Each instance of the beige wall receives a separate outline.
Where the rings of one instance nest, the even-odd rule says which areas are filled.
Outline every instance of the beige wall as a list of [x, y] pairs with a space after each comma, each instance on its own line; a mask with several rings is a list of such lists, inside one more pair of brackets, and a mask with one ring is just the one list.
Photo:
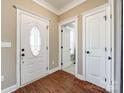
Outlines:
[[[50, 44], [50, 69], [54, 68], [54, 67], [58, 66], [58, 26], [58, 16], [42, 7], [37, 4], [36, 4], [30, 0], [2, 0], [2, 33], [1, 31], [2, 37], [2, 42], [12, 42], [12, 47], [10, 48], [2, 48], [2, 75], [4, 75], [5, 79], [3, 83], [2, 81], [2, 89], [6, 88], [15, 84], [16, 84], [16, 9], [14, 8], [13, 7], [14, 4], [26, 9], [34, 12], [38, 15], [44, 16], [49, 18], [51, 19], [50, 24], [50, 38], [49, 36]], [[55, 64], [53, 65], [51, 64], [53, 59], [54, 62], [55, 60]]]
[[[81, 29], [82, 23], [80, 14], [83, 12], [91, 9], [107, 2], [107, 0], [88, 0], [83, 4], [82, 4], [59, 16], [58, 16], [42, 7], [36, 4], [30, 0], [2, 0], [2, 32], [1, 30], [2, 37], [2, 41], [8, 42], [12, 42], [12, 47], [10, 48], [2, 48], [2, 68], [2, 75], [4, 75], [5, 79], [3, 83], [2, 81], [2, 89], [9, 87], [15, 84], [16, 84], [16, 9], [12, 7], [14, 4], [17, 5], [21, 6], [21, 7], [34, 12], [38, 15], [39, 15], [43, 16], [48, 17], [51, 19], [50, 24], [50, 38], [49, 36], [50, 44], [50, 56], [49, 54], [50, 60], [50, 69], [54, 68], [54, 67], [58, 66], [58, 26], [58, 22], [73, 16], [78, 15], [78, 20], [79, 26], [78, 24], [79, 32], [78, 30], [79, 38], [78, 36], [79, 50], [78, 49], [79, 53], [78, 55], [79, 61], [79, 74], [81, 74], [82, 69], [81, 65], [82, 61], [81, 58], [82, 60], [81, 50], [82, 52], [82, 31]], [[53, 65], [51, 64], [53, 60], [54, 62], [55, 60], [55, 64]]]
[[108, 0], [88, 0], [84, 3], [83, 3], [76, 7], [70, 10], [59, 16], [59, 22], [60, 22], [66, 19], [74, 16], [78, 16], [78, 30], [79, 28], [78, 33], [78, 58], [79, 62], [78, 67], [78, 74], [82, 74], [82, 18], [81, 13], [85, 12], [92, 9], [97, 7], [108, 2]]

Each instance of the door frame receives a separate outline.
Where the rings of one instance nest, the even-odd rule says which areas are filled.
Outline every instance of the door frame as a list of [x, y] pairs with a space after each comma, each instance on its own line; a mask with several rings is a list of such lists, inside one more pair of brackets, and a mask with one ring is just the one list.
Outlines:
[[19, 7], [15, 7], [17, 12], [16, 14], [17, 18], [17, 22], [16, 37], [16, 84], [18, 88], [22, 86], [24, 86], [30, 83], [39, 79], [41, 77], [39, 77], [36, 79], [24, 85], [21, 85], [21, 62], [20, 64], [21, 60], [21, 52], [20, 54], [21, 46], [21, 36], [20, 38], [21, 33], [20, 26], [21, 22], [20, 21], [21, 13], [25, 14], [38, 19], [42, 20], [46, 22], [48, 26], [47, 37], [47, 46], [45, 47], [48, 47], [47, 54], [47, 64], [48, 70], [46, 74], [44, 75], [42, 76], [44, 76], [48, 75], [49, 69], [49, 21], [51, 21], [47, 18], [40, 16], [39, 16], [32, 12], [18, 8]]
[[75, 51], [76, 49], [75, 56], [75, 77], [77, 74], [78, 69], [77, 71], [78, 67], [78, 18], [79, 17], [76, 16], [66, 19], [65, 20], [60, 22], [59, 25], [59, 31], [58, 29], [59, 33], [58, 32], [59, 36], [59, 59], [58, 57], [59, 61], [59, 68], [63, 69], [62, 68], [61, 63], [61, 57], [62, 59], [61, 54], [61, 42], [62, 44], [61, 40], [62, 36], [61, 38], [61, 29], [62, 31], [61, 27], [66, 24], [69, 23], [73, 22], [74, 20], [75, 24], [75, 30], [76, 28], [75, 33]]
[[[102, 5], [98, 7], [84, 13], [82, 13], [82, 23], [83, 21], [82, 28], [82, 45], [83, 43], [82, 48], [82, 54], [83, 54], [82, 58], [83, 64], [82, 63], [83, 67], [82, 65], [83, 69], [83, 72], [84, 80], [86, 80], [86, 69], [85, 65], [86, 67], [86, 62], [85, 58], [86, 56], [85, 52], [86, 48], [85, 45], [86, 41], [85, 34], [86, 34], [85, 31], [85, 20], [87, 16], [98, 12], [101, 11], [105, 10], [107, 13], [108, 20], [106, 21], [109, 26], [110, 24], [110, 27], [107, 26], [107, 30], [110, 30], [111, 36], [111, 41], [110, 39], [111, 45], [110, 46], [112, 50], [111, 57], [112, 57], [111, 64], [112, 65], [111, 70], [111, 85], [106, 87], [106, 90], [111, 91], [113, 93], [112, 90], [113, 92], [114, 86], [113, 87], [114, 82], [114, 78], [113, 80], [114, 76], [114, 43], [113, 45], [114, 41], [114, 30], [112, 29], [113, 27], [112, 26], [113, 22], [112, 24], [113, 19], [111, 17], [112, 13], [111, 15], [111, 10], [112, 12], [110, 5], [108, 4], [104, 4], [106, 5]], [[110, 55], [108, 53], [105, 55]]]

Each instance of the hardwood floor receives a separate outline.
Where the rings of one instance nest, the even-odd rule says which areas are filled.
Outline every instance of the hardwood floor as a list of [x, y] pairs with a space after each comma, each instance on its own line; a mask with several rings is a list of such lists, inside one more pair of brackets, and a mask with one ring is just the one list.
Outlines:
[[58, 71], [43, 78], [34, 82], [19, 89], [12, 93], [108, 93], [108, 92], [101, 88], [85, 81], [80, 80], [75, 77], [72, 75], [66, 72], [59, 70], [61, 71]]

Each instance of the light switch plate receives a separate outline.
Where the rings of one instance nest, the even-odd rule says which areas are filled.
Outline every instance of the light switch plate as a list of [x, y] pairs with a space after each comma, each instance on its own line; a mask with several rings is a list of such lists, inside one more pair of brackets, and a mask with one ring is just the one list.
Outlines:
[[4, 48], [11, 47], [11, 42], [1, 42], [1, 47]]

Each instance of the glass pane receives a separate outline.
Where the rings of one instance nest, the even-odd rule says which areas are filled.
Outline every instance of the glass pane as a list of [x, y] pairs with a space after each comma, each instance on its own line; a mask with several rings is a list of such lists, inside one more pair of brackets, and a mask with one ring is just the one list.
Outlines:
[[40, 32], [37, 26], [35, 26], [31, 29], [30, 38], [30, 46], [32, 53], [34, 56], [38, 56], [40, 52], [41, 47], [41, 43]]

